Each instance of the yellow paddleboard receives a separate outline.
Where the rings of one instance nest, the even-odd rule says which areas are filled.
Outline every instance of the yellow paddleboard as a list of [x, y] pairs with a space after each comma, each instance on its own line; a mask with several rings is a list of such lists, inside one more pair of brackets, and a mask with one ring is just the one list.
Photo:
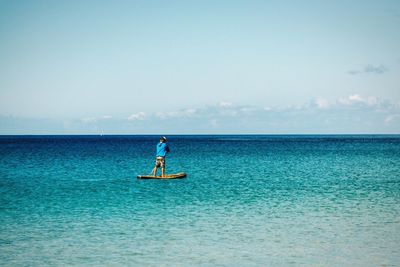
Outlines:
[[185, 178], [187, 176], [186, 173], [181, 172], [183, 173], [169, 174], [165, 175], [164, 177], [151, 175], [138, 175], [137, 178], [140, 179], [178, 179]]

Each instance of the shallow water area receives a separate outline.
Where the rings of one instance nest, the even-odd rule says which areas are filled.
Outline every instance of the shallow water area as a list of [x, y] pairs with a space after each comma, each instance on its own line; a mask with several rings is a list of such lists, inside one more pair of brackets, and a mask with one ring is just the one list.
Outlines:
[[203, 135], [199, 136], [168, 136], [171, 152], [167, 157], [167, 173], [187, 172], [186, 179], [170, 180], [137, 180], [136, 175], [150, 173], [154, 163], [154, 151], [159, 136], [0, 136], [0, 266], [79, 265], [196, 266], [397, 266], [400, 261], [400, 136], [396, 135], [292, 135], [288, 136], [276, 135]]

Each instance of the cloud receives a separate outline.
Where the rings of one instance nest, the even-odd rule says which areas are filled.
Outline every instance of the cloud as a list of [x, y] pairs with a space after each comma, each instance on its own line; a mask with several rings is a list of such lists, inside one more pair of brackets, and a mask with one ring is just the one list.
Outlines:
[[188, 108], [190, 109], [186, 109], [185, 112], [186, 115], [192, 115], [196, 113], [197, 111], [197, 110], [193, 108]]
[[188, 109], [184, 109], [176, 111], [158, 112], [155, 113], [155, 117], [161, 119], [178, 118], [186, 118], [195, 116], [198, 111], [197, 109], [193, 108], [186, 108]]
[[348, 95], [350, 96], [343, 98], [339, 98], [337, 101], [338, 104], [344, 106], [377, 106], [379, 103], [380, 102], [378, 98], [374, 96], [363, 97], [358, 94]]
[[93, 124], [98, 122], [102, 120], [109, 120], [113, 118], [111, 115], [104, 115], [100, 117], [95, 118], [97, 117], [85, 117], [80, 119], [81, 122], [84, 123], [89, 124]]
[[86, 123], [93, 123], [97, 122], [97, 119], [94, 117], [86, 117], [84, 118], [83, 119], [82, 117], [81, 122]]
[[166, 119], [172, 117], [176, 116], [175, 115], [175, 113], [171, 112], [158, 112], [154, 115], [158, 118], [161, 119]]
[[385, 121], [386, 125], [387, 124], [395, 122], [400, 121], [400, 114], [392, 114], [394, 115], [390, 115], [386, 117], [384, 121]]
[[328, 109], [330, 106], [329, 102], [328, 101], [328, 100], [320, 98], [319, 97], [316, 101], [318, 108], [323, 109]]
[[351, 70], [347, 72], [351, 75], [366, 74], [382, 74], [390, 70], [385, 66], [382, 64], [375, 66], [371, 64], [367, 64], [369, 65], [364, 66], [364, 68], [360, 70]]
[[138, 112], [140, 113], [131, 114], [128, 118], [129, 122], [130, 121], [145, 120], [146, 116], [147, 115], [143, 112]]
[[366, 73], [372, 73], [381, 74], [388, 71], [388, 69], [383, 65], [375, 66], [368, 64], [370, 65], [365, 66], [364, 71]]
[[[214, 105], [151, 113], [139, 112], [127, 116], [115, 117], [111, 115], [107, 115], [96, 117], [86, 117], [81, 119], [65, 121], [51, 121], [24, 119], [0, 116], [0, 133], [14, 134], [20, 132], [25, 134], [30, 132], [43, 134], [50, 133], [98, 134], [103, 132], [107, 134], [140, 134], [159, 133], [192, 134], [201, 133], [205, 134], [222, 133], [308, 133], [400, 133], [400, 103], [395, 103], [388, 100], [383, 100], [375, 96], [365, 96], [357, 93], [335, 99], [319, 97], [312, 99], [308, 102], [300, 105], [267, 107], [247, 105], [238, 105], [231, 103], [222, 105], [218, 103]], [[126, 121], [141, 121], [141, 123], [129, 123]], [[46, 127], [52, 132], [45, 132]]]
[[328, 109], [330, 108], [332, 104], [326, 99], [318, 97], [312, 100], [311, 99], [310, 107], [314, 107], [318, 109]]
[[222, 101], [218, 103], [218, 106], [224, 108], [232, 107], [233, 104], [229, 102], [226, 102]]

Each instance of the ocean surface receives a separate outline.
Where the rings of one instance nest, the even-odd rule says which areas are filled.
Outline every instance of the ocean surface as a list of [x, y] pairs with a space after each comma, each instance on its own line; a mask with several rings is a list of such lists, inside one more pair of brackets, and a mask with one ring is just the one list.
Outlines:
[[154, 155], [159, 136], [0, 136], [0, 266], [232, 266], [400, 266], [400, 135], [290, 135], [203, 135], [199, 136], [168, 136], [171, 151], [166, 160], [167, 173], [186, 171], [188, 178], [175, 180], [136, 180], [138, 174], [149, 174], [154, 164]]

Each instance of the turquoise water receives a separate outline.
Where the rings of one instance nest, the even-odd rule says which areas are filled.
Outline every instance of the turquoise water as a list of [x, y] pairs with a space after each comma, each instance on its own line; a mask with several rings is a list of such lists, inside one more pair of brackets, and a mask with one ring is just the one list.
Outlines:
[[159, 136], [50, 136], [0, 137], [0, 266], [79, 265], [111, 266], [118, 265], [143, 266], [400, 266], [400, 136], [242, 136], [169, 136], [171, 151], [167, 159], [167, 173], [185, 171], [189, 177], [181, 180], [137, 180], [136, 175], [150, 173], [154, 163], [154, 151]]

